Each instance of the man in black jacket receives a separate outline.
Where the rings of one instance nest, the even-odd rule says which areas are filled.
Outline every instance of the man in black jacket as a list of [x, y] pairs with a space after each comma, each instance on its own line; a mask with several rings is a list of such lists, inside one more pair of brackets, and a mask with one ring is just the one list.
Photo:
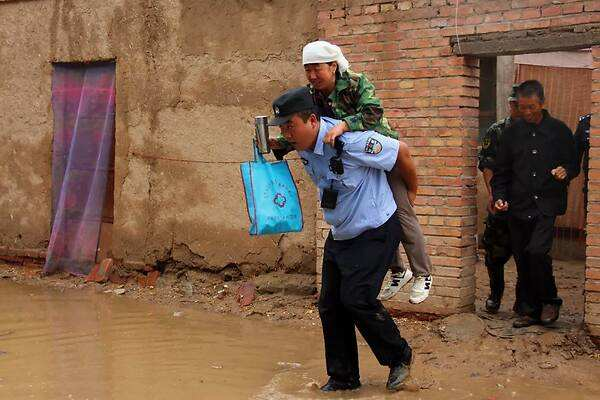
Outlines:
[[551, 117], [543, 107], [544, 101], [543, 87], [537, 80], [522, 82], [518, 89], [519, 110], [522, 118], [505, 131], [499, 150], [491, 183], [496, 211], [509, 211], [509, 225], [512, 247], [519, 277], [525, 289], [526, 296], [522, 310], [524, 315], [513, 323], [515, 327], [524, 327], [539, 323], [547, 325], [557, 320], [562, 301], [558, 296], [552, 269], [552, 260], [549, 254], [552, 245], [555, 219], [566, 212], [568, 183], [576, 174], [575, 146], [572, 132], [563, 122]]

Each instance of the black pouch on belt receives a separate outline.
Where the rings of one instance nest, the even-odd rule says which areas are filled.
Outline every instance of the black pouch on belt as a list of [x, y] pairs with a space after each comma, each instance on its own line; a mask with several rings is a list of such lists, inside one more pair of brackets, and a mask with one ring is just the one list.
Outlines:
[[335, 209], [337, 204], [338, 192], [332, 188], [325, 188], [323, 191], [321, 199], [321, 207], [325, 209]]

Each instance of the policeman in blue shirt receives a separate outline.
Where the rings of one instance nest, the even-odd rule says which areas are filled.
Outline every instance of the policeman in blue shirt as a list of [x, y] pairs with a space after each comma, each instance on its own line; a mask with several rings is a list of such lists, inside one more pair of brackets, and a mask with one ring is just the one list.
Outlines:
[[381, 365], [391, 367], [386, 387], [390, 390], [401, 390], [403, 381], [408, 377], [412, 356], [411, 348], [401, 336], [395, 323], [377, 297], [389, 264], [400, 241], [401, 231], [400, 224], [395, 215], [396, 206], [384, 171], [389, 171], [406, 179], [416, 179], [416, 172], [406, 144], [374, 132], [349, 132], [340, 137], [334, 148], [324, 144], [323, 139], [328, 131], [340, 122], [334, 119], [318, 117], [308, 87], [288, 90], [273, 102], [274, 118], [269, 124], [281, 127], [282, 134], [300, 155], [306, 170], [319, 190], [325, 219], [332, 227], [325, 244], [322, 274], [322, 286], [318, 306], [323, 328], [328, 379], [321, 391], [351, 390], [360, 387], [358, 356], [355, 327], [360, 331]]

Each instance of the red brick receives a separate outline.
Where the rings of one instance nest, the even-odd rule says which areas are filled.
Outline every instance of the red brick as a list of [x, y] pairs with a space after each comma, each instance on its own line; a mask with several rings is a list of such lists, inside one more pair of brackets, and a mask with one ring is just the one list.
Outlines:
[[138, 284], [143, 287], [157, 286], [156, 285], [157, 281], [160, 276], [160, 272], [156, 270], [154, 270], [149, 272], [144, 276], [138, 276]]
[[585, 314], [591, 316], [600, 316], [600, 303], [586, 303], [585, 306]]
[[586, 303], [600, 303], [600, 292], [587, 292], [585, 295], [585, 299]]
[[379, 11], [379, 5], [371, 5], [367, 6], [364, 6], [363, 11], [364, 14], [371, 14], [378, 13]]
[[537, 8], [533, 8], [529, 9], [523, 10], [522, 14], [522, 18], [525, 19], [530, 19], [539, 18], [541, 15], [541, 10]]
[[513, 10], [507, 11], [502, 14], [504, 20], [517, 20], [522, 19], [522, 10], [516, 9], [518, 10]]
[[95, 264], [94, 266], [84, 281], [88, 282], [93, 282], [102, 283], [108, 281], [113, 268], [114, 263], [111, 258], [103, 259], [100, 264]]
[[574, 3], [572, 4], [563, 5], [562, 8], [562, 13], [565, 14], [569, 14], [580, 13], [583, 11], [583, 7], [584, 7], [583, 3]]
[[597, 0], [591, 0], [589, 1], [585, 1], [584, 4], [584, 11], [588, 12], [595, 11], [600, 11], [600, 2]]
[[596, 280], [586, 280], [585, 286], [585, 290], [587, 291], [600, 292], [600, 281]]
[[560, 5], [553, 5], [546, 7], [542, 8], [541, 13], [542, 17], [544, 17], [557, 16], [562, 14], [562, 9]]
[[562, 16], [551, 20], [551, 27], [554, 27], [572, 25], [586, 24], [598, 21], [600, 21], [600, 13], [590, 13], [586, 14], [578, 14], [580, 15], [575, 14], [568, 16]]
[[317, 15], [317, 19], [318, 21], [322, 21], [331, 19], [331, 12], [329, 11], [319, 11]]
[[342, 18], [346, 16], [346, 14], [345, 10], [341, 9], [339, 9], [331, 12], [331, 17], [334, 18]]
[[511, 3], [512, 8], [517, 8], [534, 7], [547, 5], [551, 2], [547, 0], [512, 0]]
[[510, 30], [511, 27], [509, 23], [490, 23], [488, 24], [484, 24], [480, 26], [476, 26], [476, 32], [479, 33], [502, 32], [505, 32]]
[[512, 30], [518, 30], [537, 29], [546, 28], [550, 27], [551, 21], [548, 19], [537, 19], [530, 21], [515, 21], [511, 24]]
[[587, 279], [589, 279], [600, 280], [600, 268], [595, 268], [587, 267], [586, 269], [586, 273], [585, 275]]

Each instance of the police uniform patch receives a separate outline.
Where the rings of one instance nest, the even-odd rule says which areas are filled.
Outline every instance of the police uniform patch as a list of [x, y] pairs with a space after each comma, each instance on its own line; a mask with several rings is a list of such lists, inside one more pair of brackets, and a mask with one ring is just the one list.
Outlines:
[[382, 150], [383, 149], [382, 145], [379, 141], [372, 137], [371, 137], [367, 140], [365, 148], [365, 153], [372, 154], [379, 154]]
[[486, 149], [490, 146], [491, 142], [491, 140], [487, 135], [484, 139], [483, 137], [482, 146], [483, 147], [481, 148]]

